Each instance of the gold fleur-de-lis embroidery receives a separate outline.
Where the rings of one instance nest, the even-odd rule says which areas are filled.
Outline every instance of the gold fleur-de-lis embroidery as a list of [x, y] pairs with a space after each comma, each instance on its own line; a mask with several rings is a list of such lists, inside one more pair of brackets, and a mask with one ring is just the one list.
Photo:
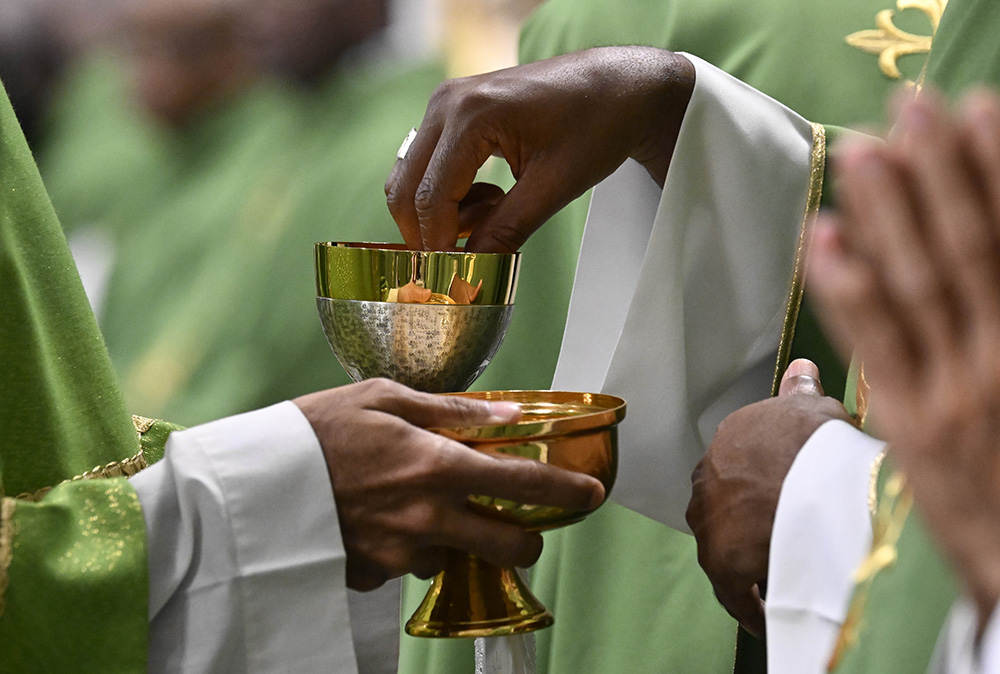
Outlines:
[[902, 79], [902, 74], [898, 66], [898, 60], [904, 56], [916, 54], [926, 54], [930, 52], [933, 36], [937, 29], [941, 17], [947, 4], [947, 0], [897, 0], [897, 10], [916, 9], [921, 11], [930, 19], [931, 29], [931, 36], [917, 35], [902, 30], [895, 25], [896, 10], [886, 9], [876, 15], [876, 29], [864, 30], [853, 33], [846, 38], [847, 43], [868, 53], [877, 54], [880, 70], [890, 79]]

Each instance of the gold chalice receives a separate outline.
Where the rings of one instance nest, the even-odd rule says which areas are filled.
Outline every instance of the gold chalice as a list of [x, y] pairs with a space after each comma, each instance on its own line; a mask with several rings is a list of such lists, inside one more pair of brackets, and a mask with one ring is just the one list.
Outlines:
[[[511, 317], [517, 280], [519, 255], [413, 251], [389, 244], [316, 243], [317, 304], [323, 329], [339, 361], [354, 381], [382, 375], [421, 390], [520, 403], [523, 417], [518, 423], [466, 428], [442, 428], [434, 430], [484, 452], [536, 460], [595, 476], [610, 492], [617, 466], [617, 425], [624, 416], [625, 404], [620, 398], [599, 394], [541, 391], [505, 391], [462, 393], [488, 365], [503, 339]], [[410, 635], [428, 637], [472, 637], [508, 635], [547, 627], [554, 621], [551, 613], [527, 590], [514, 570], [501, 568], [459, 551], [450, 551], [445, 569], [433, 579], [429, 592], [404, 629]], [[535, 531], [553, 528], [581, 520], [587, 513], [471, 495], [471, 505], [495, 517], [515, 521]]]

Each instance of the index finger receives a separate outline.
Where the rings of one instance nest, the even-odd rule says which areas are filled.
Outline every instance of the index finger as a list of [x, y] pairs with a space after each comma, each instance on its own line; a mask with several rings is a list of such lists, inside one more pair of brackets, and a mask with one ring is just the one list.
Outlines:
[[553, 506], [576, 512], [593, 510], [603, 503], [606, 495], [601, 481], [588, 475], [560, 468], [531, 459], [509, 456], [494, 456], [481, 453], [464, 446], [465, 452], [451, 467], [448, 479], [455, 489], [463, 493], [477, 494], [514, 501], [522, 504]]
[[478, 170], [492, 154], [493, 145], [474, 129], [449, 125], [442, 132], [427, 163], [422, 177], [413, 194], [413, 202], [418, 221], [419, 233], [423, 248], [427, 250], [446, 250], [454, 247], [460, 231], [459, 206], [474, 184]]
[[447, 428], [492, 425], [519, 421], [522, 408], [516, 402], [490, 401], [456, 395], [443, 395], [420, 392], [394, 382], [384, 381], [366, 406], [396, 416], [413, 425], [424, 428]]
[[388, 208], [408, 247], [413, 250], [423, 249], [420, 233], [420, 227], [414, 197], [418, 186], [423, 178], [427, 165], [440, 135], [440, 128], [426, 117], [402, 157], [398, 157], [385, 184], [385, 192]]

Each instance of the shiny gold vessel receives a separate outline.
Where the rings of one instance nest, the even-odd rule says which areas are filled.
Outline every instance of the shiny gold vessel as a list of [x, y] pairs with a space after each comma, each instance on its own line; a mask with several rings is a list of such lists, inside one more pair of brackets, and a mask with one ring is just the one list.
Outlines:
[[492, 305], [514, 305], [521, 254], [473, 253], [458, 251], [412, 251], [399, 244], [374, 243], [322, 242], [314, 244], [317, 296], [339, 300], [390, 302], [390, 292], [412, 284], [438, 295], [448, 296], [455, 291], [456, 279], [473, 288], [479, 288], [477, 295], [469, 304], [477, 306]]
[[409, 251], [398, 245], [325, 242], [314, 245], [317, 289], [317, 306], [324, 331], [338, 360], [354, 381], [383, 376], [422, 391], [433, 393], [463, 391], [482, 373], [500, 346], [513, 314], [520, 254]]
[[[488, 454], [520, 457], [587, 474], [599, 479], [610, 494], [617, 468], [617, 426], [625, 416], [626, 402], [618, 397], [600, 394], [550, 391], [491, 391], [457, 394], [481, 399], [517, 402], [522, 406], [522, 420], [512, 424], [463, 428], [434, 429], [440, 433]], [[505, 635], [540, 629], [553, 624], [553, 616], [530, 592], [513, 569], [504, 569], [456, 551], [449, 554], [446, 568], [435, 577], [425, 598], [405, 627], [407, 634], [426, 637], [472, 637]], [[568, 511], [558, 508], [519, 503], [482, 496], [470, 496], [471, 502], [499, 518], [515, 520], [531, 530], [551, 529], [582, 520], [590, 511]]]
[[[440, 251], [409, 251], [399, 245], [325, 242], [315, 244], [317, 304], [324, 332], [337, 358], [354, 381], [384, 376], [425, 392], [448, 393], [464, 391], [487, 366], [504, 338], [514, 306], [520, 254], [486, 254]], [[617, 467], [617, 425], [626, 413], [622, 399], [600, 394], [538, 391], [499, 391], [455, 394], [520, 403], [523, 417], [518, 423], [468, 428], [442, 428], [435, 431], [486, 453], [519, 457], [593, 475], [610, 491]], [[426, 637], [472, 637], [505, 635], [538, 629], [553, 624], [552, 616], [522, 583], [513, 569], [502, 569], [459, 551], [451, 551], [444, 571], [436, 576], [422, 604], [405, 626], [408, 634]], [[471, 506], [497, 518], [512, 520], [534, 531], [576, 523], [589, 513], [470, 495]]]

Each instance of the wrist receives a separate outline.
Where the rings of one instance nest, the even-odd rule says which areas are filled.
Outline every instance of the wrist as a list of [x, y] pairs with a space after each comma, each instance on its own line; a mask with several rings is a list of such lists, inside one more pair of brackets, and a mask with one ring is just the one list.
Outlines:
[[647, 69], [648, 83], [638, 92], [642, 99], [637, 107], [645, 113], [639, 121], [641, 128], [646, 130], [630, 157], [644, 166], [654, 180], [663, 186], [680, 129], [695, 84], [695, 69], [692, 63], [682, 55], [658, 49], [644, 49], [639, 53], [640, 61]]

